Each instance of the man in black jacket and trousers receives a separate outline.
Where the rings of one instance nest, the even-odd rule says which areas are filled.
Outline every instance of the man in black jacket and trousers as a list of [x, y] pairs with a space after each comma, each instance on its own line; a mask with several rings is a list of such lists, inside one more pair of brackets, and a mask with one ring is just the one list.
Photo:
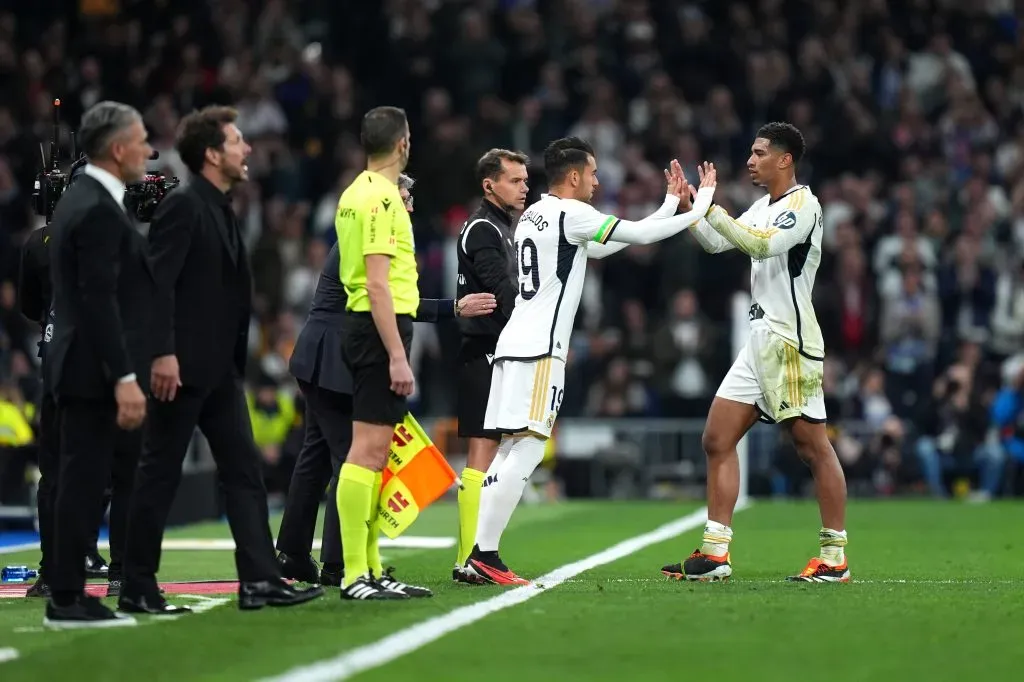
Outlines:
[[484, 429], [484, 418], [490, 393], [491, 363], [499, 335], [510, 317], [519, 291], [517, 253], [513, 245], [516, 215], [524, 210], [528, 192], [528, 158], [520, 153], [503, 149], [492, 149], [480, 158], [475, 169], [483, 194], [483, 200], [461, 229], [457, 248], [459, 297], [483, 291], [494, 294], [499, 305], [495, 314], [477, 319], [459, 320], [462, 340], [458, 356], [457, 397], [458, 436], [469, 440], [467, 463], [460, 475], [462, 483], [458, 496], [459, 534], [456, 559], [452, 577], [456, 582], [473, 582], [473, 575], [463, 570], [474, 546], [482, 491], [488, 484], [488, 474], [497, 470], [508, 453], [499, 451], [501, 433]]
[[[330, 250], [320, 276], [307, 319], [293, 350], [289, 368], [298, 383], [306, 402], [304, 443], [294, 468], [277, 542], [284, 577], [339, 587], [344, 573], [339, 518], [335, 503], [339, 472], [351, 445], [352, 431], [352, 376], [342, 356], [343, 325], [348, 297], [339, 276], [340, 254], [337, 243]], [[492, 314], [497, 304], [494, 297], [487, 293], [467, 296], [457, 302], [446, 299], [421, 299], [417, 320], [427, 322]], [[326, 486], [328, 490], [324, 519], [320, 570], [310, 555], [318, 510]], [[413, 213], [412, 178], [402, 173], [398, 180], [399, 191], [408, 212]], [[386, 579], [398, 589], [403, 589], [401, 582]]]
[[[43, 623], [54, 628], [104, 627], [136, 624], [133, 618], [113, 613], [96, 598], [85, 595], [85, 556], [91, 541], [94, 516], [110, 479], [118, 443], [131, 436], [125, 432], [140, 428], [146, 415], [145, 387], [152, 354], [149, 341], [149, 315], [156, 286], [147, 260], [145, 241], [135, 229], [123, 206], [125, 184], [141, 179], [152, 151], [139, 113], [128, 105], [102, 101], [84, 114], [79, 135], [89, 163], [83, 176], [61, 197], [54, 214], [49, 245], [55, 325], [45, 367], [46, 379], [56, 395], [59, 415], [59, 477], [54, 513], [54, 561], [46, 570], [52, 593]], [[134, 460], [126, 467], [114, 466], [114, 478], [132, 475]]]
[[[59, 425], [55, 398], [44, 371], [42, 375], [42, 389], [39, 398], [37, 447], [40, 476], [37, 495], [37, 504], [41, 554], [39, 576], [36, 582], [27, 592], [28, 597], [51, 597], [50, 589], [46, 581], [47, 563], [53, 559], [53, 513], [59, 473]], [[21, 311], [24, 316], [39, 325], [41, 337], [37, 356], [45, 365], [45, 352], [53, 333], [52, 291], [48, 245], [52, 229], [49, 223], [31, 233], [22, 248], [18, 287]], [[118, 564], [112, 574], [97, 548], [98, 536], [104, 513], [111, 501], [112, 491], [108, 487], [97, 511], [97, 522], [91, 537], [90, 548], [85, 558], [87, 577], [104, 577], [114, 582], [112, 590], [116, 593], [119, 579]], [[112, 506], [111, 531], [111, 545], [118, 538], [123, 541], [125, 524], [118, 525], [114, 512], [122, 513], [120, 520], [125, 522], [139, 447], [130, 455], [131, 477], [119, 479], [121, 499]], [[137, 434], [128, 440], [139, 441]], [[122, 547], [118, 546], [112, 551], [119, 551]], [[111, 557], [119, 559], [120, 554]]]
[[322, 595], [321, 587], [298, 590], [284, 582], [275, 556], [259, 450], [255, 444], [242, 384], [247, 356], [252, 289], [248, 258], [227, 191], [247, 178], [246, 159], [250, 150], [235, 123], [238, 112], [226, 107], [209, 107], [184, 117], [175, 147], [191, 173], [190, 183], [171, 192], [160, 205], [149, 228], [150, 253], [158, 290], [153, 323], [156, 346], [152, 358], [152, 400], [132, 503], [125, 562], [125, 579], [119, 603], [121, 611], [161, 615], [180, 613], [188, 609], [169, 605], [160, 594], [156, 579], [167, 518], [180, 481], [183, 460], [197, 425], [209, 441], [225, 497], [227, 516], [236, 546], [235, 558], [239, 581], [239, 608], [246, 609], [300, 604]]

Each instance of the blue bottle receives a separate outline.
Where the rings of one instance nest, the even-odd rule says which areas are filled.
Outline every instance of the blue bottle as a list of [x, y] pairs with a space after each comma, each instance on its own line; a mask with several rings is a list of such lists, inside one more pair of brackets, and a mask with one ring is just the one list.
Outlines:
[[6, 566], [0, 572], [0, 582], [7, 583], [24, 583], [37, 577], [37, 571], [24, 566]]

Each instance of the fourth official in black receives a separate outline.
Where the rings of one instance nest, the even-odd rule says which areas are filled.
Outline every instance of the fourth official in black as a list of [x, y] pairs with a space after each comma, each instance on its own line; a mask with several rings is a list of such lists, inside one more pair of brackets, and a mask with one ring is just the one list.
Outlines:
[[458, 433], [460, 437], [469, 439], [468, 464], [461, 474], [462, 485], [458, 496], [459, 526], [456, 563], [452, 576], [455, 581], [464, 582], [470, 580], [462, 569], [468, 559], [474, 544], [482, 489], [488, 472], [499, 455], [500, 433], [486, 431], [483, 427], [485, 412], [490, 391], [491, 363], [499, 335], [510, 317], [518, 292], [517, 256], [514, 245], [515, 214], [524, 210], [528, 191], [528, 159], [524, 154], [502, 149], [491, 149], [478, 162], [476, 172], [484, 196], [478, 208], [469, 218], [460, 233], [457, 247], [458, 269], [458, 297], [479, 293], [492, 293], [497, 299], [497, 310], [490, 316], [459, 320], [462, 339], [458, 359], [457, 390]]

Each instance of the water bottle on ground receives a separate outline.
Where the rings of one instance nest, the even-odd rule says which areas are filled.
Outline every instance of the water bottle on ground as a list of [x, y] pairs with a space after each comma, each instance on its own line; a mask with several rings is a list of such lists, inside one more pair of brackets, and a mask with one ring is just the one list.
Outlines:
[[5, 566], [0, 573], [0, 582], [7, 583], [22, 583], [27, 582], [37, 577], [37, 571], [24, 566]]

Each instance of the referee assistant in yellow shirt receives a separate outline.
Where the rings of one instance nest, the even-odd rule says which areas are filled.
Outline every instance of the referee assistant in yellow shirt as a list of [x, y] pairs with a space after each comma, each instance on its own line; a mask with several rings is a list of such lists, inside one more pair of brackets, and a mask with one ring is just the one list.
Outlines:
[[409, 159], [410, 134], [405, 111], [394, 107], [380, 107], [370, 110], [362, 120], [361, 139], [368, 166], [341, 195], [336, 216], [340, 264], [340, 278], [348, 296], [342, 354], [353, 376], [353, 442], [340, 472], [337, 496], [345, 569], [341, 592], [342, 599], [407, 599], [410, 595], [385, 588], [379, 581], [382, 574], [376, 518], [382, 472], [385, 468], [394, 427], [405, 418], [407, 397], [414, 391], [414, 378], [408, 359], [413, 333], [413, 321], [419, 304], [418, 279], [411, 222], [396, 184]]

